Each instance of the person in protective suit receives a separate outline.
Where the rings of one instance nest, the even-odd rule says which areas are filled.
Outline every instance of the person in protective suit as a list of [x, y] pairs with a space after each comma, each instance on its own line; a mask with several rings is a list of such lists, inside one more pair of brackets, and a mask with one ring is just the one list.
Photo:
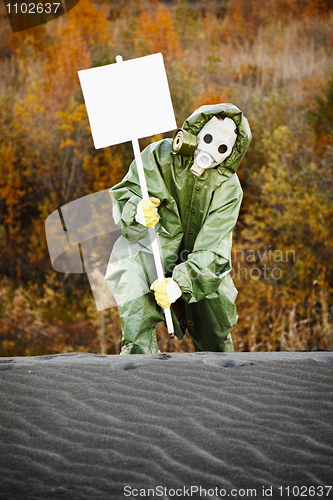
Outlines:
[[[156, 324], [164, 320], [163, 309], [173, 304], [171, 308], [176, 337], [183, 338], [186, 329], [191, 337], [196, 351], [234, 351], [230, 330], [238, 321], [235, 301], [238, 293], [230, 276], [231, 262], [232, 232], [238, 217], [243, 193], [236, 171], [251, 140], [251, 132], [247, 120], [236, 106], [229, 104], [201, 106], [188, 118], [173, 139], [165, 139], [151, 144], [141, 153], [150, 200], [143, 200], [135, 160], [131, 165], [124, 179], [110, 190], [115, 222], [122, 228], [122, 235], [114, 246], [104, 280], [117, 300], [123, 331], [121, 354], [157, 353]], [[152, 254], [149, 244], [148, 227], [156, 228], [166, 278], [161, 282], [155, 279]]]

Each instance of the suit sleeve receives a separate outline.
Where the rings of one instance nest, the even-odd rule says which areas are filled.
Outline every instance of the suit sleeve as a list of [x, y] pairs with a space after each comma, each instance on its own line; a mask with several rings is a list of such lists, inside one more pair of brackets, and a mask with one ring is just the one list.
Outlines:
[[[179, 216], [175, 201], [167, 189], [160, 167], [161, 162], [170, 162], [170, 156], [171, 146], [169, 140], [163, 140], [158, 143], [154, 143], [148, 146], [141, 154], [149, 196], [157, 197], [161, 203], [158, 209], [161, 218], [160, 223], [171, 236], [178, 230], [179, 222]], [[137, 210], [137, 206], [142, 197], [140, 184], [135, 159], [131, 164], [128, 172], [122, 181], [110, 189], [110, 193], [113, 206], [113, 216], [116, 223], [121, 228], [123, 236], [132, 241], [137, 241], [147, 236], [148, 228], [136, 222], [135, 217]]]
[[189, 303], [197, 302], [218, 289], [223, 279], [231, 270], [231, 260], [232, 232], [238, 218], [243, 194], [238, 178], [235, 174], [215, 191], [209, 211], [205, 221], [197, 236], [192, 252], [188, 256], [187, 260], [175, 266], [172, 276], [182, 290], [182, 297]]
[[[137, 210], [137, 206], [142, 198], [141, 188], [135, 159], [131, 164], [128, 172], [122, 181], [110, 189], [110, 194], [113, 206], [113, 216], [117, 225], [121, 227], [123, 236], [132, 241], [136, 241], [147, 236], [148, 228], [136, 222], [135, 217]], [[153, 196], [157, 198], [162, 202], [166, 197], [166, 193], [164, 183], [160, 173], [157, 159], [154, 153], [153, 145], [149, 145], [141, 154], [149, 196]]]

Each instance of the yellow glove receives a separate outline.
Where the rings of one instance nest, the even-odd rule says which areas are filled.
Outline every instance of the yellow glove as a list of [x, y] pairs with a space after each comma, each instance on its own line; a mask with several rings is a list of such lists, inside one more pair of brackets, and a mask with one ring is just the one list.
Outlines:
[[157, 208], [160, 204], [160, 200], [154, 197], [150, 197], [149, 200], [141, 200], [137, 207], [137, 212], [135, 218], [137, 222], [147, 227], [151, 228], [156, 225], [160, 218], [158, 214]]
[[181, 296], [182, 292], [180, 288], [176, 282], [171, 278], [164, 278], [163, 281], [155, 280], [153, 284], [149, 288], [155, 292], [155, 299], [158, 305], [165, 309], [167, 308]]

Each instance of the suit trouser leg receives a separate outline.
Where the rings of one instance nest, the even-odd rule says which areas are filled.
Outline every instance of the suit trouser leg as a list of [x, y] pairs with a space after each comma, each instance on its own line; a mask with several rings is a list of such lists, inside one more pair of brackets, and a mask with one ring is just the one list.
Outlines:
[[163, 320], [163, 314], [159, 309], [155, 301], [153, 293], [149, 292], [135, 300], [129, 301], [122, 306], [118, 306], [122, 324], [122, 330], [123, 334], [121, 354], [146, 354], [158, 352], [158, 346], [156, 336], [156, 326], [158, 322]]
[[158, 353], [158, 348], [156, 336], [156, 324], [163, 319], [163, 312], [158, 306], [149, 285], [156, 279], [156, 273], [152, 253], [146, 250], [138, 243], [130, 243], [122, 237], [116, 243], [110, 258], [105, 278], [105, 282], [115, 297], [121, 319], [123, 336], [121, 354]]
[[218, 290], [198, 302], [191, 304], [185, 304], [186, 325], [195, 347], [195, 351], [232, 352], [234, 349], [230, 329], [237, 324], [238, 316], [235, 301], [238, 293], [229, 274], [227, 275], [221, 284]]

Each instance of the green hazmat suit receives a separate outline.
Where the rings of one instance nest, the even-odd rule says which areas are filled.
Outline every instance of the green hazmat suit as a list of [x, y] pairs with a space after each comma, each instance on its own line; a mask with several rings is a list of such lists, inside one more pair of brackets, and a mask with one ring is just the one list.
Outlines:
[[[156, 227], [160, 249], [166, 277], [172, 277], [181, 289], [182, 295], [180, 300], [184, 302], [183, 315], [178, 321], [171, 307], [176, 337], [182, 338], [187, 328], [197, 351], [234, 351], [230, 331], [238, 319], [235, 303], [237, 292], [230, 275], [231, 263], [232, 232], [238, 217], [243, 193], [236, 171], [251, 140], [251, 132], [247, 120], [236, 106], [228, 103], [200, 107], [184, 123], [182, 128], [196, 136], [207, 121], [216, 115], [232, 118], [236, 124], [238, 135], [231, 153], [218, 167], [205, 170], [201, 176], [194, 176], [190, 169], [194, 161], [193, 157], [184, 157], [172, 152], [172, 139], [166, 139], [151, 144], [141, 153], [149, 195], [158, 198], [161, 202], [158, 208], [160, 220]], [[106, 272], [105, 281], [117, 301], [123, 329], [122, 354], [154, 353], [158, 352], [155, 327], [157, 323], [164, 320], [163, 309], [157, 305], [149, 285], [156, 279], [147, 228], [135, 221], [137, 206], [142, 197], [136, 164], [134, 160], [122, 181], [110, 189], [115, 222], [122, 228], [122, 235], [114, 246]]]

